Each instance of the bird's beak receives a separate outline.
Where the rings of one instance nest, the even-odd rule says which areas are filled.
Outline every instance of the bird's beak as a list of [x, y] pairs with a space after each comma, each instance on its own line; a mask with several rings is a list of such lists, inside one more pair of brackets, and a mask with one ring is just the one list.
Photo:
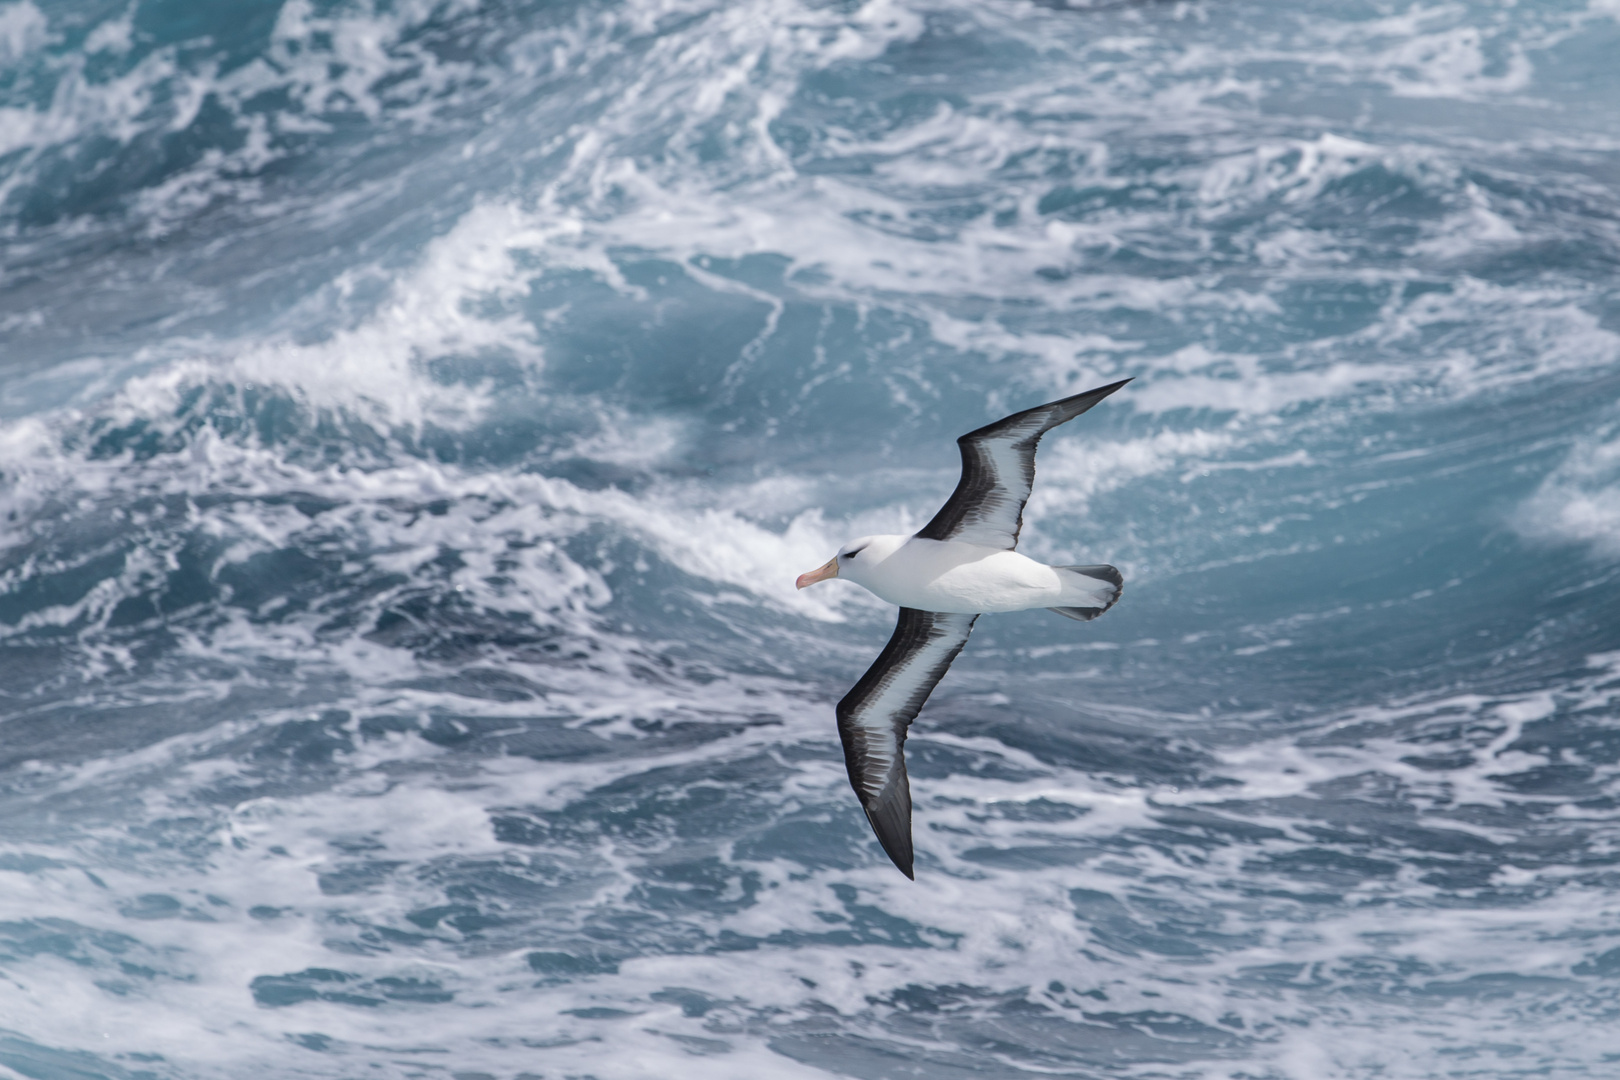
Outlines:
[[796, 589], [803, 589], [818, 582], [839, 576], [838, 558], [836, 554], [832, 559], [817, 569], [799, 576], [796, 581]]

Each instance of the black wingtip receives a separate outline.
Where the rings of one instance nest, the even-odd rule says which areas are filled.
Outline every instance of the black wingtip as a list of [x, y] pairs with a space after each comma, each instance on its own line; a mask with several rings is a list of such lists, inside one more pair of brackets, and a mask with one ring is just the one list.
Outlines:
[[914, 880], [914, 855], [911, 831], [911, 804], [908, 781], [902, 756], [882, 792], [863, 807], [876, 837], [895, 866], [909, 879]]
[[1081, 415], [1131, 381], [1135, 377], [1129, 377], [1118, 381], [1070, 396], [1037, 408], [1055, 409], [1059, 411], [1048, 421], [1051, 426], [1065, 423]]
[[1085, 392], [1075, 397], [1086, 397], [1100, 400], [1110, 395], [1132, 381], [1135, 377], [1126, 378]]
[[867, 816], [882, 847], [897, 869], [910, 880], [915, 881], [913, 852], [911, 848], [908, 822], [904, 833], [887, 832], [881, 827], [873, 809], [867, 809]]

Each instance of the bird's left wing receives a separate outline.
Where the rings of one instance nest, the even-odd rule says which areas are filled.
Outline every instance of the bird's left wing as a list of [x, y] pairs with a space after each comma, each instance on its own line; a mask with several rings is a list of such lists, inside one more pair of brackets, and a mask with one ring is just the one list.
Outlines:
[[909, 725], [966, 642], [978, 615], [931, 612], [901, 607], [895, 632], [876, 661], [835, 708], [850, 781], [884, 850], [907, 877], [914, 879], [910, 792], [903, 751]]
[[958, 438], [963, 470], [958, 485], [949, 500], [916, 536], [923, 539], [959, 542], [1007, 550], [1015, 548], [1021, 527], [1023, 509], [1030, 495], [1035, 475], [1035, 454], [1040, 438], [1048, 431], [1079, 416], [1131, 380], [1127, 379], [1013, 414]]

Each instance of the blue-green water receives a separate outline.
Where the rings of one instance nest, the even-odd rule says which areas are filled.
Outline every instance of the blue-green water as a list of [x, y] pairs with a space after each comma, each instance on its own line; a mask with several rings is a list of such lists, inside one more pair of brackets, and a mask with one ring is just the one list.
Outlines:
[[[136, 1077], [1266, 1078], [1607, 1077], [1620, 1043], [1620, 6], [1587, 2], [1035, 4], [1008, 0], [429, 2], [11, 0], [0, 23], [0, 1068], [31, 1078]], [[1052, 563], [1113, 562], [1128, 579], [1122, 604], [1090, 625], [1038, 613], [986, 617], [912, 731], [918, 882], [893, 871], [848, 790], [831, 711], [893, 626], [891, 611], [847, 582], [792, 590], [847, 537], [921, 526], [956, 483], [955, 436], [1009, 411], [1130, 375], [1131, 386], [1044, 444], [1023, 549]]]

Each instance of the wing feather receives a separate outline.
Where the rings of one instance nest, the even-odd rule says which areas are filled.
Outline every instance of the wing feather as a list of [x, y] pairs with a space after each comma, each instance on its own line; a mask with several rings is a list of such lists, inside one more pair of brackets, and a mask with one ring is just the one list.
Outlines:
[[961, 542], [1009, 550], [1015, 548], [1022, 525], [1022, 513], [1034, 483], [1036, 450], [1041, 437], [1048, 431], [1081, 415], [1131, 380], [1127, 379], [1090, 391], [1016, 413], [958, 438], [963, 465], [961, 478], [952, 496], [917, 536], [926, 539]]
[[911, 803], [903, 749], [909, 725], [966, 642], [978, 615], [930, 612], [901, 607], [895, 632], [875, 662], [835, 708], [850, 781], [884, 850], [908, 878], [914, 878], [910, 818]]

